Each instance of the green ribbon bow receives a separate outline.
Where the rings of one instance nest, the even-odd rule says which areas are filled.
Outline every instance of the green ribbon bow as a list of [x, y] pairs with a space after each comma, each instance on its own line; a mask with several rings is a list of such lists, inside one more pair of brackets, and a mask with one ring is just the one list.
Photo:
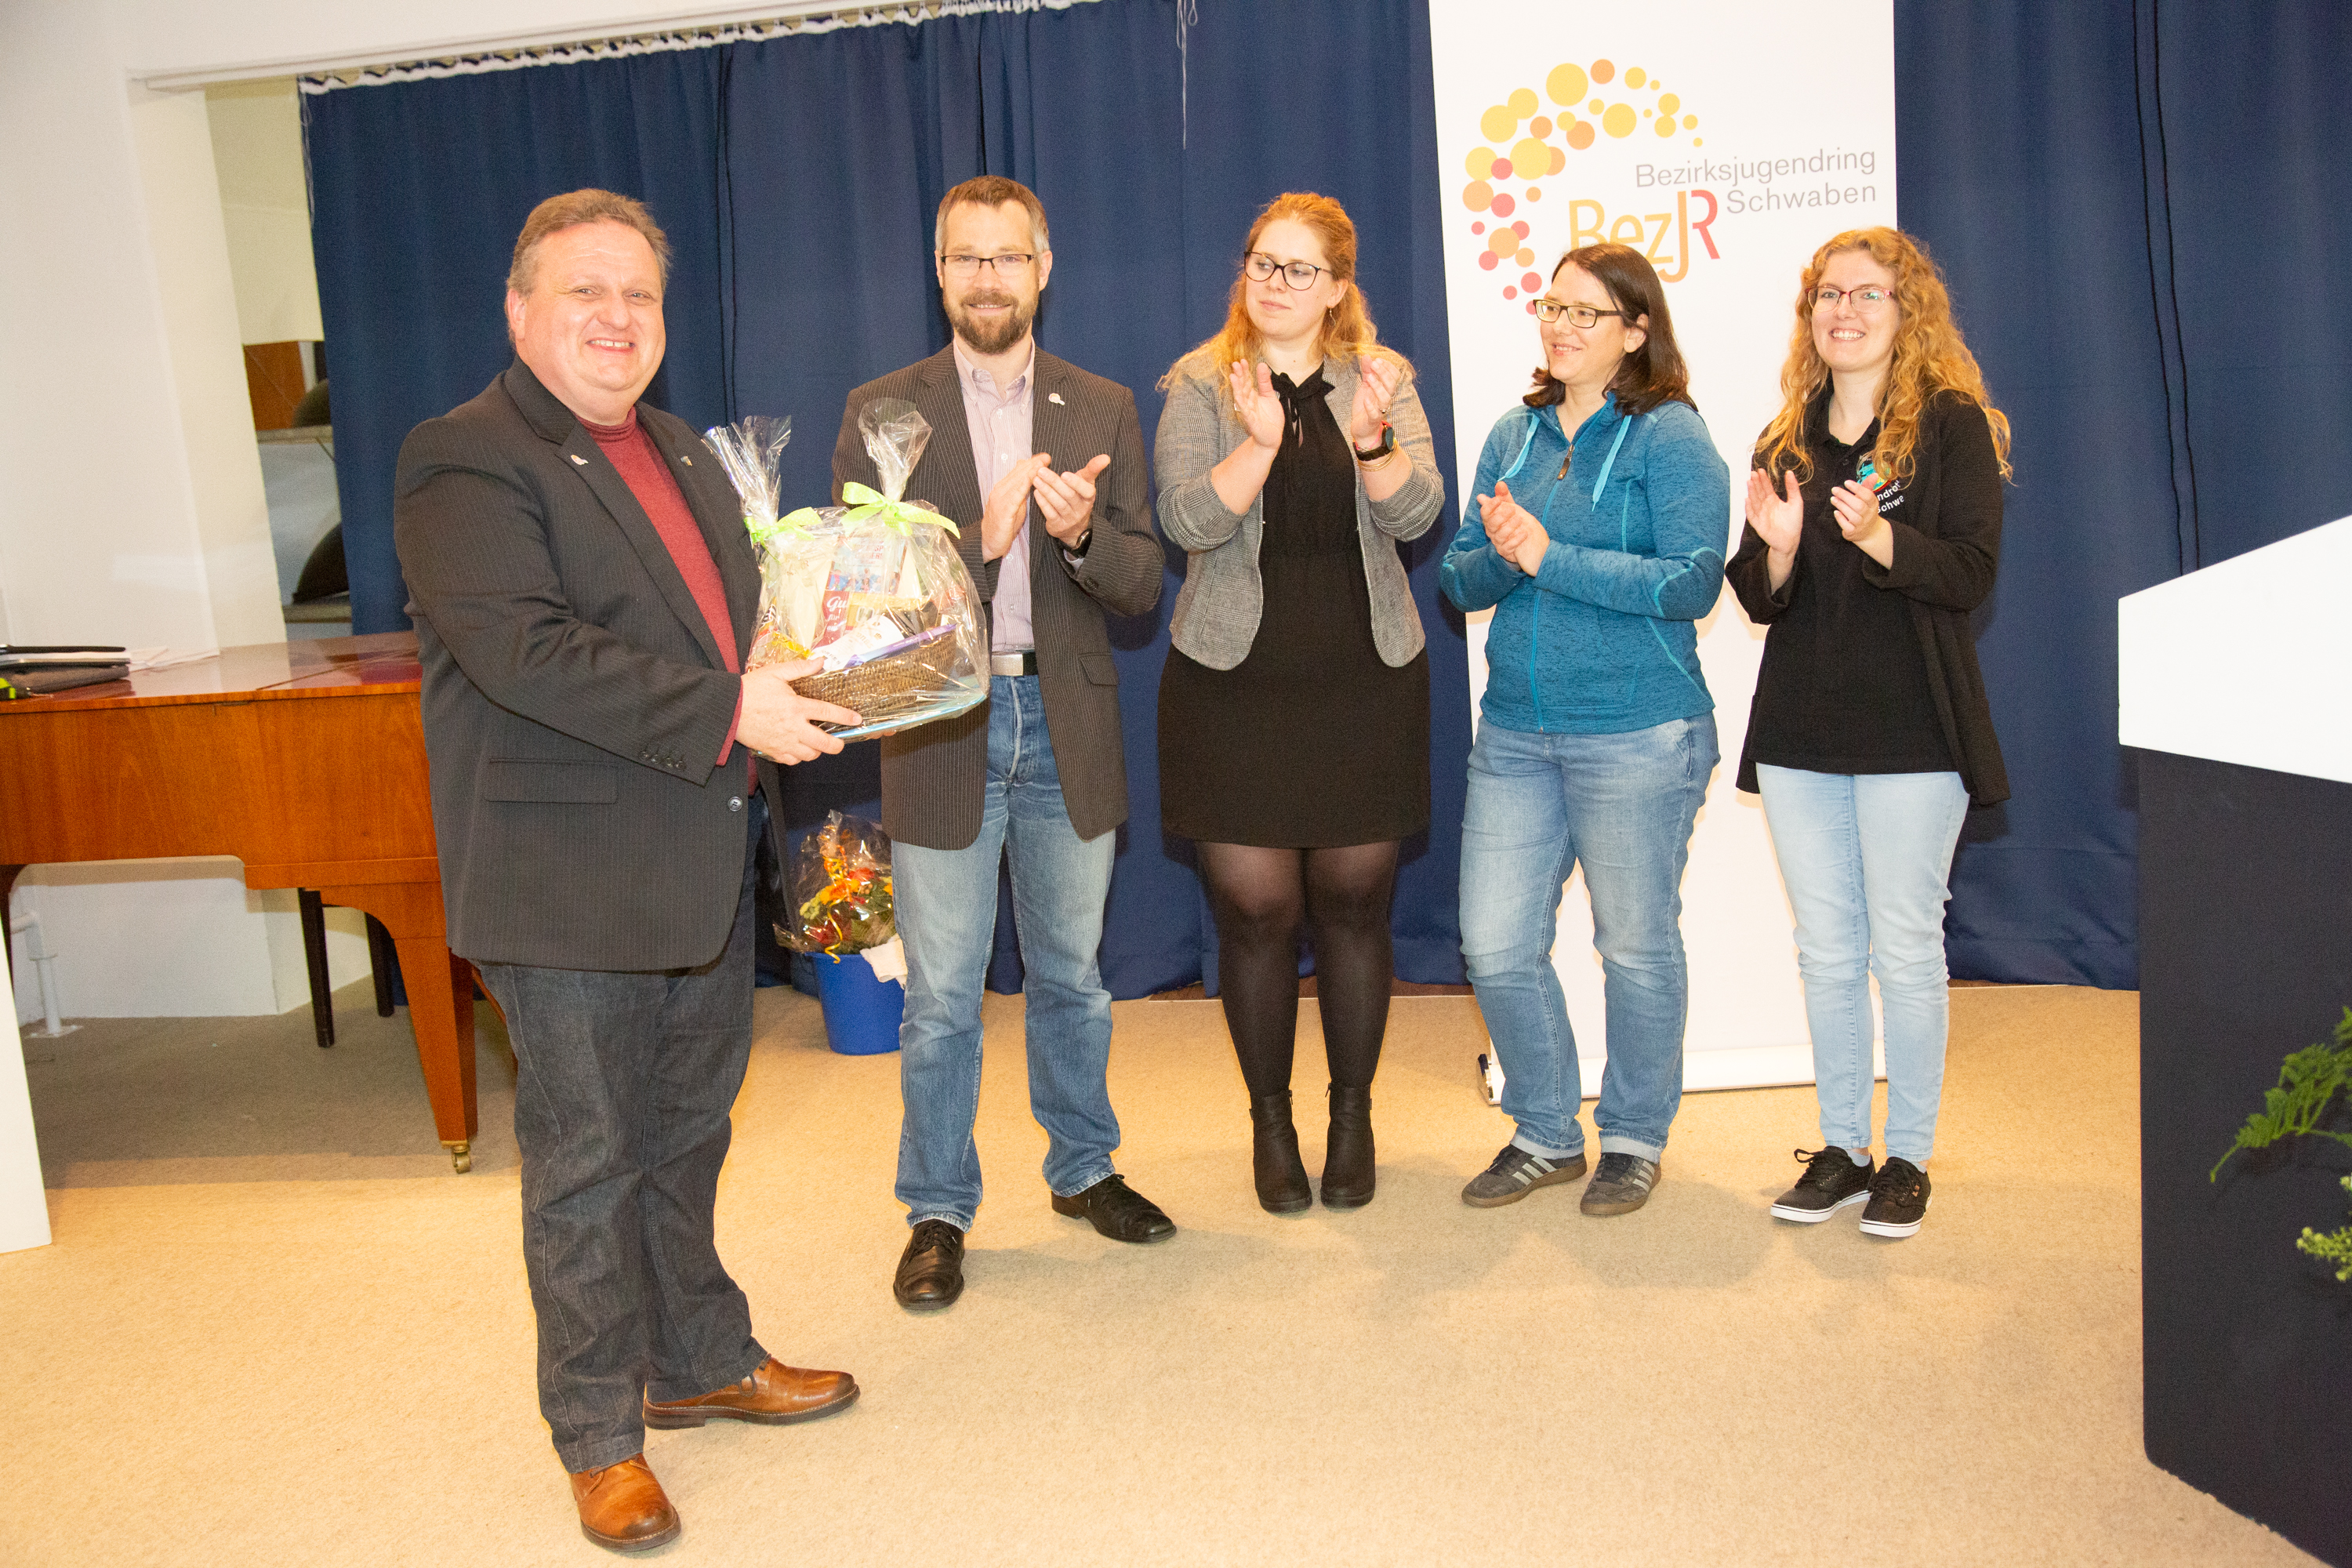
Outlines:
[[[857, 522], [878, 521], [905, 533], [917, 525], [931, 525], [945, 530], [952, 537], [960, 537], [960, 529], [950, 519], [913, 503], [895, 500], [856, 481], [844, 483], [844, 500], [851, 504], [844, 515], [845, 521]], [[747, 524], [755, 543], [763, 544], [784, 531], [805, 531], [817, 527], [822, 521], [818, 508], [803, 507], [766, 524], [747, 518]]]

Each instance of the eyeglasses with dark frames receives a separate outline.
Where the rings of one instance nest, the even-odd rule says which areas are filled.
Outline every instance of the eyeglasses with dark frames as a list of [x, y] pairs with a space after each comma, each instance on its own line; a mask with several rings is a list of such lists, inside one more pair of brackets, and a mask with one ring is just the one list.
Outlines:
[[962, 282], [975, 278], [984, 266], [997, 278], [1016, 277], [1024, 273], [1036, 258], [1033, 253], [1013, 252], [984, 257], [960, 253], [941, 254], [940, 260], [947, 274]]
[[1265, 281], [1279, 271], [1289, 289], [1302, 291], [1312, 288], [1319, 275], [1329, 272], [1333, 269], [1301, 261], [1281, 262], [1267, 253], [1254, 250], [1244, 257], [1244, 274], [1254, 281]]
[[1894, 298], [1893, 290], [1878, 286], [1864, 286], [1845, 290], [1824, 285], [1815, 289], [1812, 298], [1815, 310], [1830, 310], [1834, 309], [1841, 299], [1848, 300], [1858, 312], [1868, 313], [1877, 310]]
[[1570, 304], [1548, 299], [1539, 299], [1532, 302], [1532, 308], [1539, 321], [1549, 323], [1559, 320], [1564, 313], [1571, 325], [1580, 328], [1591, 328], [1603, 317], [1625, 318], [1625, 312], [1614, 310], [1604, 310], [1580, 304]]

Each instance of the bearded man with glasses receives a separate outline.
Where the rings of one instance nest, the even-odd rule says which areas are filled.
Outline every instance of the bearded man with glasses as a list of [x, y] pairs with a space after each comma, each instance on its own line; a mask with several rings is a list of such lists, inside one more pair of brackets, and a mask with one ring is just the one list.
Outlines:
[[954, 186], [940, 204], [934, 260], [953, 340], [940, 353], [856, 389], [847, 400], [833, 465], [834, 485], [878, 482], [856, 426], [875, 399], [904, 399], [921, 410], [933, 433], [907, 489], [961, 526], [960, 550], [990, 614], [990, 701], [971, 712], [883, 740], [883, 824], [893, 840], [896, 907], [908, 967], [901, 1062], [903, 1119], [897, 1191], [912, 1229], [893, 1280], [896, 1299], [910, 1311], [947, 1308], [961, 1294], [963, 1247], [982, 1193], [974, 1136], [982, 1040], [980, 1001], [994, 934], [1001, 864], [1009, 854], [1024, 977], [1026, 1049], [1033, 1112], [1049, 1136], [1044, 1172], [1054, 1208], [1116, 1240], [1146, 1244], [1173, 1236], [1173, 1223], [1117, 1174], [1111, 1157], [1121, 1138], [1105, 1082], [1112, 1022], [1097, 959], [1118, 826], [1129, 814], [1117, 679], [1105, 614], [1146, 615], [1160, 597], [1163, 561], [1149, 521], [1147, 475], [1139, 420], [1130, 391], [1038, 350], [1032, 329], [1053, 260], [1042, 204], [1018, 182], [988, 175]]

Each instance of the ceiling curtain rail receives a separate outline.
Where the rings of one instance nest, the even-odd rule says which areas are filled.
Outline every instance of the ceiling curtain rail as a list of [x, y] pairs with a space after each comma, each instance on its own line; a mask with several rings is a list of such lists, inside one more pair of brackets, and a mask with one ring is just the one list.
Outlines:
[[850, 27], [920, 24], [946, 16], [1062, 10], [1094, 0], [910, 0], [903, 4], [845, 6], [836, 11], [581, 40], [567, 44], [527, 47], [307, 75], [298, 78], [301, 92], [316, 95], [352, 87], [383, 85], [715, 47], [826, 33]]

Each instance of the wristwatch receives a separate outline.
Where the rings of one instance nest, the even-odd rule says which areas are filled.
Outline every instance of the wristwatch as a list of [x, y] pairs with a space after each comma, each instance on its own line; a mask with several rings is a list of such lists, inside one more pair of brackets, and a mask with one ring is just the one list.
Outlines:
[[1368, 449], [1351, 447], [1358, 462], [1369, 464], [1381, 460], [1395, 452], [1397, 445], [1393, 426], [1384, 422], [1381, 428], [1381, 437], [1379, 445]]
[[1062, 551], [1066, 563], [1074, 569], [1082, 563], [1090, 545], [1092, 531], [1090, 527], [1082, 533], [1075, 543], [1062, 546]]

